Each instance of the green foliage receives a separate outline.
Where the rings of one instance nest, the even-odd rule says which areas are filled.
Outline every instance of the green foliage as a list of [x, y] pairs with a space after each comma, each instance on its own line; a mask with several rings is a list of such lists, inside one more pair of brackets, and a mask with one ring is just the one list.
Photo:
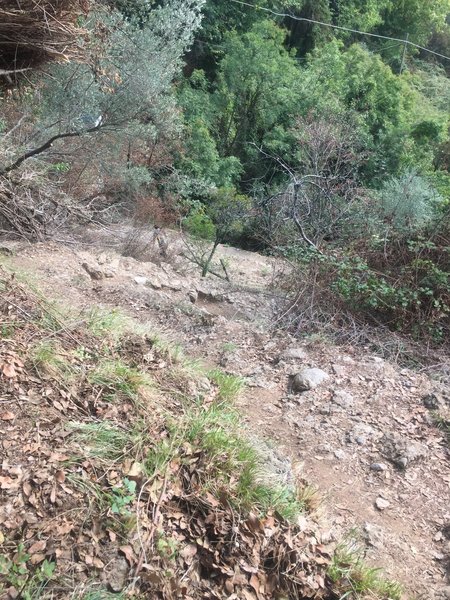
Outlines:
[[112, 486], [110, 500], [111, 513], [127, 517], [131, 516], [129, 509], [130, 505], [135, 501], [136, 495], [135, 496], [136, 488], [136, 482], [128, 479], [124, 478], [121, 486]]
[[368, 567], [363, 558], [363, 551], [355, 545], [354, 541], [349, 540], [340, 545], [336, 550], [333, 556], [333, 560], [328, 572], [329, 577], [334, 584], [341, 595], [341, 600], [345, 598], [364, 598], [368, 596], [382, 600], [400, 600], [403, 596], [403, 588], [399, 583], [389, 580], [385, 577], [380, 569]]
[[436, 214], [437, 208], [442, 201], [436, 191], [427, 180], [413, 172], [407, 172], [401, 176], [388, 180], [381, 188], [379, 196], [379, 209], [386, 224], [402, 235], [410, 235], [423, 229], [433, 218]]
[[244, 380], [240, 377], [228, 374], [218, 369], [216, 369], [208, 372], [209, 379], [219, 388], [218, 399], [225, 402], [231, 402], [236, 399], [244, 388]]
[[174, 560], [178, 555], [180, 548], [180, 544], [179, 540], [173, 538], [169, 538], [160, 534], [157, 539], [156, 546], [157, 551], [160, 556], [165, 559], [170, 560]]
[[247, 196], [239, 193], [233, 188], [219, 188], [213, 192], [210, 198], [206, 204], [205, 210], [215, 227], [216, 233], [215, 239], [221, 243], [228, 242], [237, 237], [242, 233], [245, 221], [248, 217], [252, 206], [251, 199]]
[[106, 392], [106, 397], [113, 401], [121, 399], [128, 399], [134, 401], [138, 400], [140, 388], [151, 385], [150, 377], [120, 360], [105, 360], [99, 363], [93, 371], [88, 374], [88, 379], [91, 384], [102, 387]]
[[270, 21], [261, 21], [254, 24], [250, 30], [242, 34], [231, 32], [226, 35], [224, 41], [224, 55], [218, 66], [217, 77], [210, 91], [203, 73], [194, 72], [188, 85], [183, 85], [180, 98], [188, 124], [190, 156], [188, 166], [192, 174], [206, 178], [219, 186], [228, 186], [236, 181], [244, 167], [247, 172], [254, 170], [254, 162], [258, 160], [258, 154], [249, 143], [260, 144], [274, 136], [283, 138], [288, 115], [294, 110], [298, 83], [298, 69], [293, 56], [284, 48], [285, 32]]
[[45, 559], [39, 566], [34, 567], [30, 561], [31, 557], [26, 551], [23, 543], [20, 543], [11, 559], [6, 555], [0, 555], [0, 575], [6, 585], [4, 588], [0, 583], [0, 591], [6, 592], [7, 587], [12, 587], [20, 591], [20, 597], [24, 600], [33, 600], [40, 597], [44, 589], [53, 576], [56, 564]]
[[216, 235], [216, 228], [209, 215], [205, 211], [205, 207], [200, 207], [192, 210], [188, 216], [183, 221], [183, 227], [189, 234], [196, 238], [203, 240], [213, 240]]
[[118, 461], [124, 457], [127, 453], [130, 454], [140, 442], [140, 437], [139, 432], [128, 432], [117, 428], [114, 424], [107, 421], [96, 423], [85, 423], [79, 422], [69, 423], [69, 427], [74, 433], [75, 438], [77, 442], [82, 448], [86, 456], [99, 459], [113, 461]]
[[443, 28], [449, 12], [448, 0], [428, 0], [426, 3], [421, 0], [403, 0], [399, 2], [391, 2], [390, 8], [384, 15], [384, 21], [381, 29], [384, 34], [399, 37], [404, 37], [405, 33], [409, 34], [411, 40], [419, 44], [426, 44], [430, 39], [433, 29], [439, 30]]

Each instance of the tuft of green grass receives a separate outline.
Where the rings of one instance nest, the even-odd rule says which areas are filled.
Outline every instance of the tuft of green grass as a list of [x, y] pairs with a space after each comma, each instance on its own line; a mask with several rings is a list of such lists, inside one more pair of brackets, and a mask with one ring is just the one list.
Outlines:
[[77, 474], [69, 473], [67, 476], [67, 481], [71, 483], [78, 490], [85, 495], [89, 502], [89, 507], [85, 515], [87, 519], [90, 513], [94, 514], [98, 509], [101, 513], [109, 509], [110, 503], [110, 494], [98, 484], [85, 476], [84, 477]]
[[68, 428], [74, 432], [75, 439], [83, 448], [84, 455], [90, 458], [95, 458], [107, 461], [115, 462], [121, 460], [125, 456], [135, 455], [141, 449], [145, 442], [142, 431], [137, 428], [133, 431], [125, 431], [118, 428], [111, 422], [107, 421], [98, 421], [100, 422], [89, 423], [73, 422], [68, 424]]
[[53, 578], [56, 564], [46, 559], [38, 566], [34, 566], [30, 561], [31, 557], [26, 551], [24, 544], [20, 543], [11, 554], [12, 558], [4, 554], [0, 554], [0, 576], [2, 580], [0, 584], [0, 592], [7, 592], [2, 583], [8, 587], [10, 586], [20, 591], [20, 597], [24, 600], [31, 600], [35, 598], [43, 598], [46, 586], [50, 583]]
[[103, 589], [93, 590], [85, 592], [75, 593], [71, 595], [70, 600], [125, 600], [126, 596], [124, 593], [114, 593]]
[[219, 388], [218, 395], [218, 400], [229, 403], [236, 399], [242, 391], [245, 385], [245, 382], [243, 378], [225, 373], [219, 369], [214, 369], [207, 372], [208, 378]]
[[35, 370], [41, 376], [49, 376], [60, 379], [67, 380], [74, 374], [74, 370], [72, 366], [62, 354], [62, 350], [55, 342], [43, 340], [31, 349], [29, 356]]
[[183, 462], [182, 450], [188, 448], [189, 455], [200, 454], [202, 467], [199, 473], [202, 487], [218, 497], [226, 495], [231, 503], [238, 509], [247, 512], [253, 509], [263, 514], [272, 508], [285, 519], [294, 521], [304, 510], [305, 504], [294, 488], [290, 488], [278, 481], [268, 482], [263, 472], [264, 468], [263, 461], [256, 448], [240, 433], [241, 423], [239, 414], [226, 402], [222, 401], [205, 407], [199, 402], [187, 409], [180, 420], [168, 420], [167, 425], [168, 435], [153, 446], [145, 462], [146, 471], [150, 478], [156, 471], [163, 472], [170, 462], [179, 456]]
[[232, 353], [237, 350], [237, 346], [235, 343], [231, 342], [226, 342], [221, 345], [221, 351], [226, 354]]
[[336, 592], [340, 594], [340, 600], [343, 600], [347, 598], [358, 599], [366, 598], [369, 594], [373, 598], [379, 600], [401, 600], [403, 592], [402, 586], [397, 582], [389, 580], [384, 576], [381, 569], [369, 567], [365, 562], [362, 555], [362, 551], [357, 546], [354, 541], [346, 540], [336, 548], [333, 559], [328, 571], [328, 575], [335, 588]]
[[114, 339], [120, 338], [125, 333], [133, 328], [132, 320], [119, 310], [105, 310], [96, 308], [89, 311], [84, 315], [86, 326], [95, 337], [103, 338], [105, 335]]
[[109, 390], [108, 399], [115, 400], [122, 398], [126, 398], [135, 401], [138, 399], [140, 388], [151, 386], [152, 382], [149, 376], [141, 371], [131, 367], [120, 360], [115, 360], [111, 359], [100, 362], [97, 366], [88, 376], [88, 381], [93, 385], [101, 386]]

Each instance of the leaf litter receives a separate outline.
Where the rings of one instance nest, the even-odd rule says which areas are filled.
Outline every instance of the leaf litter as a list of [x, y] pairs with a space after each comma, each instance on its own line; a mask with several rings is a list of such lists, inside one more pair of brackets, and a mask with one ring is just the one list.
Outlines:
[[[276, 512], [236, 507], [227, 487], [209, 491], [203, 483], [217, 476], [204, 446], [186, 442], [162, 466], [149, 472], [144, 465], [155, 443], [166, 440], [170, 434], [164, 414], [169, 412], [174, 418], [181, 405], [177, 394], [152, 394], [133, 399], [124, 395], [113, 401], [107, 386], [89, 377], [105, 353], [152, 374], [157, 370], [160, 382], [173, 362], [145, 339], [129, 338], [117, 347], [116, 342], [93, 335], [79, 315], [72, 327], [68, 319], [56, 313], [33, 292], [1, 272], [0, 327], [2, 334], [0, 350], [0, 430], [2, 454], [0, 472], [0, 597], [83, 598], [94, 588], [124, 593], [124, 597], [247, 600], [337, 598], [327, 572], [335, 550], [327, 534], [322, 537], [318, 526], [304, 515], [293, 525]], [[142, 442], [123, 446], [120, 435], [114, 461], [94, 454], [87, 437], [81, 446], [72, 423], [83, 423], [93, 429], [103, 426], [110, 432], [146, 431]], [[30, 358], [37, 343], [49, 338], [58, 345], [71, 369], [66, 379], [38, 370]], [[56, 324], [51, 333], [43, 324], [53, 320]], [[205, 397], [208, 405], [213, 401], [210, 391]]]

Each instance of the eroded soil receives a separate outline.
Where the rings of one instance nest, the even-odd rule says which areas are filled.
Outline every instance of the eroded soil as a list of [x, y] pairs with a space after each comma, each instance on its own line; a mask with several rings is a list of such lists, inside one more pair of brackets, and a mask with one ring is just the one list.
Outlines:
[[[436, 427], [432, 412], [437, 408], [425, 398], [435, 393], [440, 410], [449, 412], [450, 390], [445, 384], [420, 373], [390, 364], [358, 347], [335, 347], [323, 340], [297, 340], [275, 327], [274, 314], [277, 294], [273, 287], [273, 274], [279, 267], [275, 260], [253, 253], [226, 247], [220, 249], [221, 256], [227, 259], [231, 283], [212, 278], [200, 279], [196, 268], [183, 257], [183, 244], [175, 234], [170, 234], [168, 257], [161, 257], [155, 247], [144, 262], [120, 255], [120, 248], [127, 231], [125, 227], [109, 231], [90, 231], [88, 245], [73, 239], [71, 243], [7, 244], [14, 254], [2, 259], [8, 268], [29, 274], [39, 288], [60, 303], [79, 308], [116, 307], [164, 332], [167, 338], [181, 344], [191, 356], [245, 378], [248, 386], [239, 404], [250, 431], [283, 451], [308, 482], [320, 489], [322, 497], [321, 518], [336, 538], [353, 530], [365, 548], [367, 560], [404, 584], [410, 598], [444, 600], [450, 597], [450, 477], [448, 444], [444, 432]], [[316, 389], [299, 394], [289, 394], [289, 377], [307, 367], [318, 367], [328, 374], [330, 378]], [[298, 349], [297, 357], [289, 357], [286, 349]]]

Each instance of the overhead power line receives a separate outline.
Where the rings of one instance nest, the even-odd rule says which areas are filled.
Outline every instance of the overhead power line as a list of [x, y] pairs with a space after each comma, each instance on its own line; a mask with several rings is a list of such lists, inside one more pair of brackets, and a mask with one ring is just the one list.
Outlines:
[[269, 13], [282, 18], [290, 18], [297, 21], [306, 22], [338, 30], [365, 36], [397, 42], [423, 51], [444, 59], [450, 61], [450, 57], [434, 51], [430, 49], [412, 42], [408, 39], [397, 38], [358, 30], [312, 19], [296, 16], [289, 13], [280, 13], [271, 9], [257, 5], [254, 5], [243, 0], [231, 0], [233, 3]]

